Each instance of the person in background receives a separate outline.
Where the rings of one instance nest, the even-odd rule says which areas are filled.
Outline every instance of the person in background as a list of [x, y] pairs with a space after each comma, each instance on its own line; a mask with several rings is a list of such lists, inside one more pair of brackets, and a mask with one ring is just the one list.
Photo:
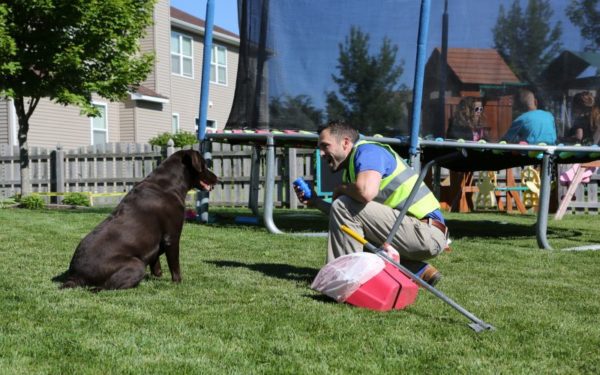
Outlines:
[[[329, 226], [327, 262], [344, 255], [363, 251], [363, 246], [340, 229], [342, 224], [349, 227], [372, 243], [379, 245], [385, 242], [395, 222], [403, 203], [414, 186], [417, 175], [390, 146], [375, 142], [359, 141], [359, 132], [344, 122], [331, 122], [319, 131], [318, 145], [321, 155], [328, 163], [332, 171], [343, 170], [343, 183], [334, 189], [333, 202], [329, 204], [313, 193], [310, 199], [306, 200], [301, 189], [296, 188], [296, 193], [300, 201], [329, 215]], [[439, 255], [448, 245], [448, 231], [439, 208], [439, 203], [430, 190], [422, 183], [391, 244], [399, 252], [401, 263], [433, 286], [442, 277], [439, 271], [423, 261]]]
[[533, 92], [523, 89], [518, 92], [516, 103], [524, 112], [514, 120], [506, 133], [501, 140], [512, 143], [526, 142], [533, 145], [543, 143], [547, 145], [555, 145], [557, 138], [554, 117], [551, 113], [538, 108], [538, 102]]
[[600, 145], [600, 90], [597, 90], [597, 94], [595, 99], [595, 103], [592, 109], [591, 116], [592, 143], [594, 145]]
[[588, 145], [598, 142], [593, 142], [593, 137], [596, 126], [592, 113], [594, 108], [594, 97], [592, 93], [588, 91], [578, 92], [572, 99], [572, 106], [573, 125], [569, 131], [569, 133], [566, 142], [573, 143], [584, 144]]
[[484, 129], [484, 109], [482, 100], [474, 97], [466, 97], [461, 99], [450, 121], [447, 132], [447, 138], [452, 139], [458, 139], [478, 141], [485, 138]]

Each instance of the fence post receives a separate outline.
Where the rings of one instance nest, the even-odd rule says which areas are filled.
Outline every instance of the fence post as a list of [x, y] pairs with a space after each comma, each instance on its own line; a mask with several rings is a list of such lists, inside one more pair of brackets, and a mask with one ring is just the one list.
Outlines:
[[167, 158], [173, 154], [175, 153], [174, 141], [172, 139], [168, 139], [170, 140], [167, 143]]
[[287, 148], [287, 168], [288, 174], [287, 195], [287, 199], [288, 207], [292, 209], [298, 209], [298, 200], [296, 196], [295, 192], [293, 188], [293, 182], [297, 176], [297, 155], [296, 148]]
[[251, 161], [250, 184], [249, 201], [248, 203], [249, 207], [255, 216], [259, 216], [258, 205], [258, 201], [260, 179], [260, 167], [261, 159], [260, 161], [261, 147], [255, 144], [252, 148]]
[[[65, 171], [64, 152], [61, 145], [57, 144], [55, 151], [51, 153], [51, 166], [50, 170], [51, 174], [50, 188], [50, 192], [61, 193], [65, 193]], [[55, 197], [51, 197], [50, 201], [58, 204], [62, 203], [63, 198], [62, 194]]]

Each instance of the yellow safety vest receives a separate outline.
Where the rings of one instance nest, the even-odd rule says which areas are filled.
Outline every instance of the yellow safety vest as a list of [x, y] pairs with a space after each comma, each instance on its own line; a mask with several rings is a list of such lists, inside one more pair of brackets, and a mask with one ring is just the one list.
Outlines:
[[[401, 210], [403, 206], [418, 178], [418, 174], [408, 166], [400, 156], [388, 145], [376, 142], [364, 141], [359, 141], [354, 146], [349, 156], [349, 164], [343, 173], [343, 183], [352, 183], [356, 182], [356, 174], [354, 160], [356, 151], [361, 145], [368, 144], [374, 144], [382, 147], [387, 150], [395, 157], [396, 163], [396, 168], [390, 175], [382, 179], [380, 185], [378, 194], [374, 199], [375, 201], [396, 209]], [[409, 214], [419, 219], [423, 218], [429, 213], [440, 208], [439, 203], [433, 194], [426, 185], [422, 183], [411, 205], [408, 210]]]

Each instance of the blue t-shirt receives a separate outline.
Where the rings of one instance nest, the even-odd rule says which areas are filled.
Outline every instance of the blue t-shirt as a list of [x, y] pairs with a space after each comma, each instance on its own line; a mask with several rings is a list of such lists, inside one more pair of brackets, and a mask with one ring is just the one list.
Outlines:
[[[355, 172], [357, 176], [362, 171], [373, 170], [379, 172], [382, 176], [384, 178], [390, 175], [396, 168], [396, 161], [394, 156], [384, 148], [375, 144], [367, 144], [361, 145], [357, 148], [354, 158]], [[444, 219], [440, 210], [437, 209], [425, 216], [444, 223]]]
[[524, 113], [515, 119], [512, 123], [509, 129], [502, 139], [510, 143], [517, 143], [521, 141], [525, 141], [529, 144], [536, 145], [534, 144], [544, 143], [548, 145], [552, 145], [556, 144], [557, 137], [554, 119], [553, 115], [547, 111], [539, 110], [532, 110]]

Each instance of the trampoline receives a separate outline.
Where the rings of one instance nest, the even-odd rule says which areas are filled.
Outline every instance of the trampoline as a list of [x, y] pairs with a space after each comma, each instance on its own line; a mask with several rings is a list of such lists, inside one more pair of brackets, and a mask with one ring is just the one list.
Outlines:
[[[458, 149], [466, 149], [466, 160], [443, 166], [451, 171], [485, 171], [532, 165], [541, 166], [541, 184], [536, 226], [537, 243], [540, 248], [551, 249], [546, 236], [552, 169], [554, 164], [581, 163], [600, 159], [599, 147], [595, 146], [495, 144], [509, 127], [514, 114], [511, 98], [520, 88], [535, 91], [540, 107], [554, 114], [557, 133], [561, 136], [568, 134], [572, 109], [569, 101], [576, 91], [589, 90], [600, 91], [600, 57], [597, 46], [578, 33], [572, 23], [562, 36], [570, 48], [587, 52], [566, 54], [571, 60], [566, 61], [557, 41], [548, 41], [549, 60], [527, 69], [511, 59], [510, 51], [503, 47], [504, 33], [510, 37], [510, 27], [497, 34], [511, 1], [501, 1], [492, 5], [476, 0], [420, 0], [386, 0], [374, 4], [359, 0], [347, 0], [340, 7], [340, 2], [313, 0], [278, 2], [266, 0], [239, 0], [240, 54], [233, 105], [225, 131], [206, 134], [206, 121], [210, 56], [205, 54], [201, 94], [199, 138], [203, 141], [253, 145], [256, 151], [253, 163], [257, 162], [261, 149], [266, 150], [266, 174], [263, 222], [271, 233], [282, 233], [273, 221], [273, 190], [275, 175], [275, 147], [317, 148], [316, 127], [327, 119], [341, 114], [357, 123], [365, 139], [390, 144], [418, 170], [421, 163]], [[444, 139], [449, 122], [461, 99], [471, 96], [485, 103], [490, 138], [488, 143]], [[362, 66], [373, 75], [386, 66], [389, 74], [375, 84], [367, 80], [348, 83], [357, 72], [351, 69], [362, 57], [373, 63]], [[542, 9], [551, 31], [558, 20], [569, 20], [565, 2], [552, 2], [549, 9]], [[210, 49], [214, 0], [208, 0], [207, 5], [205, 52]], [[258, 188], [253, 188], [249, 206], [258, 213]], [[364, 85], [378, 89], [361, 96], [356, 92]], [[251, 183], [258, 184], [258, 176], [254, 176]]]

